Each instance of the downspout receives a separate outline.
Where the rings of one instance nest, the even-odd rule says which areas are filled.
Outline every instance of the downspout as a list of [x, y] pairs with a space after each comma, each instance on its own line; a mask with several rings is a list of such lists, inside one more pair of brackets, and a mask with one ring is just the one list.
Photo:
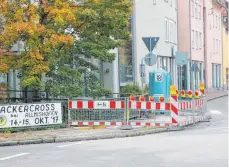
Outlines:
[[206, 9], [206, 7], [204, 7], [203, 10], [203, 24], [204, 22], [203, 31], [203, 37], [204, 35], [203, 40], [204, 38], [203, 42], [204, 46], [203, 44], [204, 48], [204, 77], [205, 89], [208, 88], [207, 79], [207, 61], [206, 46], [206, 40], [207, 42], [206, 37], [206, 29], [207, 29], [206, 25], [207, 27], [206, 22], [206, 12], [207, 14]]
[[191, 12], [192, 8], [191, 10], [191, 0], [189, 0], [189, 24], [190, 32], [189, 30], [190, 34], [190, 59], [189, 70], [187, 70], [189, 74], [187, 75], [190, 75], [190, 81], [188, 81], [190, 86], [190, 90], [192, 86], [193, 87], [195, 87], [190, 85], [192, 85], [191, 82], [193, 80], [192, 77], [193, 77], [191, 72], [192, 60], [192, 33], [191, 35], [192, 31], [191, 18], [192, 20]]
[[221, 79], [222, 83], [221, 86], [223, 91], [224, 89], [224, 49], [223, 51], [224, 47], [224, 42], [223, 44], [224, 38], [223, 34], [224, 28], [222, 16], [221, 14], [221, 37], [222, 35], [221, 40], [221, 47], [222, 61], [221, 72], [221, 76], [220, 74], [222, 81]]
[[137, 74], [136, 71], [137, 73], [136, 68], [137, 70], [136, 59], [135, 61], [136, 57], [136, 40], [135, 42], [136, 38], [135, 36], [136, 30], [136, 18], [135, 13], [136, 15], [135, 2], [136, 4], [135, 0], [132, 0], [132, 13], [131, 26], [132, 42], [132, 69], [133, 83], [136, 83], [137, 82], [136, 79]]

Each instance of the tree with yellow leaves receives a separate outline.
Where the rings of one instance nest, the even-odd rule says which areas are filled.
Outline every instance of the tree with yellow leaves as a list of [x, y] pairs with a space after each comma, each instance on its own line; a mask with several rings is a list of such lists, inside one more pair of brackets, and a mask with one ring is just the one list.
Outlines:
[[[44, 88], [49, 91], [55, 96], [61, 95], [64, 96], [77, 96], [83, 93], [82, 86], [88, 80], [88, 96], [94, 96], [107, 91], [100, 87], [99, 82], [95, 76], [95, 72], [100, 69], [86, 60], [92, 57], [101, 61], [113, 61], [115, 57], [110, 50], [120, 46], [124, 41], [129, 39], [128, 24], [128, 20], [131, 14], [131, 0], [51, 0], [0, 0], [0, 50], [5, 52], [0, 52], [0, 73], [6, 73], [10, 69], [17, 69], [22, 71], [22, 75], [21, 88], [33, 88], [38, 90]], [[22, 41], [24, 45], [23, 50], [16, 55], [9, 56], [10, 48], [18, 41]], [[47, 78], [45, 83], [42, 82], [41, 77], [44, 73]]]

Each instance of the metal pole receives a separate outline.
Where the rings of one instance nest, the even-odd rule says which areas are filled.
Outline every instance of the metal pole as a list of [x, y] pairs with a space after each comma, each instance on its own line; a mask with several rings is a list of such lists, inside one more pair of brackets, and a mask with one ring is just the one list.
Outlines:
[[[193, 125], [195, 125], [195, 105], [194, 96], [192, 96], [192, 107], [193, 121]], [[194, 86], [194, 80], [191, 80], [192, 90], [192, 92], [195, 96], [195, 92], [194, 94], [195, 91]], [[192, 79], [194, 79], [194, 73], [192, 70], [191, 73]], [[191, 68], [193, 65], [191, 60], [191, 62]]]
[[143, 73], [142, 72], [141, 82], [142, 94], [143, 96], [144, 94], [144, 83], [143, 85], [144, 81]]
[[183, 65], [181, 65], [181, 91], [183, 89], [182, 84], [183, 76], [182, 69]]

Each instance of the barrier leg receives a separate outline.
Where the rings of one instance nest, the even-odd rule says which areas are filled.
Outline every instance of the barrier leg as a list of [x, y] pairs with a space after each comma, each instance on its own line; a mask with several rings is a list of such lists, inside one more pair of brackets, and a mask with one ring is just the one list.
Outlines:
[[171, 95], [170, 98], [170, 103], [171, 119], [171, 124], [172, 126], [167, 130], [172, 131], [179, 131], [183, 129], [179, 124], [179, 116], [178, 101], [178, 96], [176, 95]]
[[125, 98], [125, 108], [124, 115], [125, 125], [121, 126], [120, 129], [123, 130], [132, 130], [133, 129], [131, 125], [129, 125], [129, 115], [130, 117], [129, 110], [130, 110], [129, 107], [129, 99], [127, 98]]

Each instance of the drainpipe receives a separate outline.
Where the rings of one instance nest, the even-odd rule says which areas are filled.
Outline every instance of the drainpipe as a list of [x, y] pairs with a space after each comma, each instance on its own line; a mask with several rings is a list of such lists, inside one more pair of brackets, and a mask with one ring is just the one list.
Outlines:
[[205, 89], [208, 88], [207, 83], [207, 60], [206, 45], [206, 40], [207, 42], [206, 37], [206, 31], [207, 27], [206, 22], [206, 13], [207, 15], [206, 7], [204, 7], [203, 10], [203, 24], [204, 22], [203, 31], [203, 39], [204, 53], [204, 77]]
[[135, 5], [136, 7], [135, 3], [136, 4], [135, 0], [132, 0], [132, 13], [131, 26], [132, 42], [132, 69], [133, 83], [136, 83], [137, 82], [136, 79], [137, 74], [136, 71], [137, 73], [136, 68], [137, 70], [136, 59], [135, 61], [136, 57], [136, 35], [135, 37], [136, 29], [136, 9]]
[[190, 73], [190, 72], [192, 64], [192, 33], [191, 35], [192, 31], [191, 18], [192, 20], [191, 12], [192, 8], [191, 10], [191, 0], [189, 0], [189, 21], [190, 35], [190, 62], [188, 72], [190, 76], [190, 80], [189, 82], [188, 80], [190, 87], [191, 90], [191, 87], [195, 87], [193, 86], [191, 86], [190, 81], [193, 81], [192, 74], [191, 72], [191, 76]]
[[222, 16], [221, 14], [221, 47], [222, 61], [221, 72], [220, 76], [222, 80], [221, 79], [222, 82], [221, 87], [222, 85], [222, 90], [224, 90], [224, 54], [223, 50], [224, 52], [223, 47], [224, 49], [223, 43], [224, 39], [223, 34], [224, 28]]

